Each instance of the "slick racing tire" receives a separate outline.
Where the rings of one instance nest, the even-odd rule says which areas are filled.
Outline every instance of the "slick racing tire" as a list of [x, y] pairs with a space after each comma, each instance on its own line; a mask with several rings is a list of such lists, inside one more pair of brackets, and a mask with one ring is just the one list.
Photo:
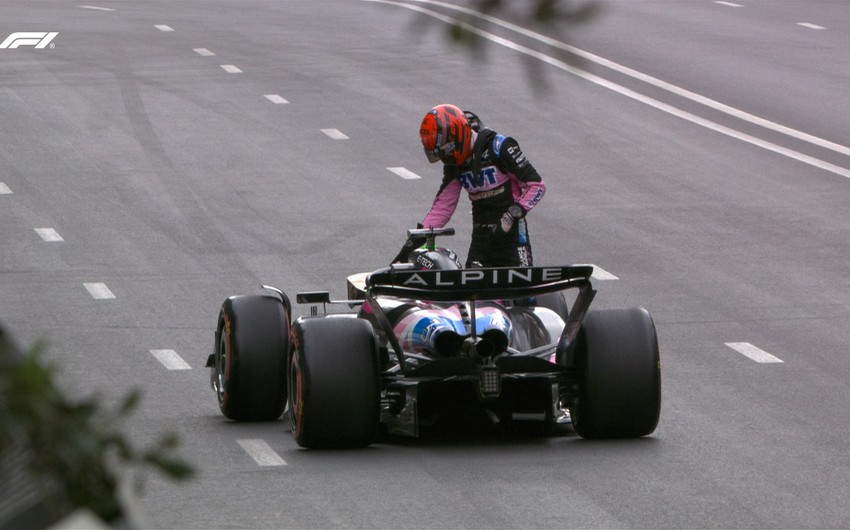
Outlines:
[[215, 353], [213, 363], [213, 386], [216, 391], [221, 411], [225, 417], [238, 421], [272, 421], [282, 416], [286, 402], [286, 360], [289, 347], [289, 315], [282, 301], [272, 296], [264, 295], [243, 295], [228, 298], [223, 304], [220, 312]]
[[379, 357], [372, 325], [365, 320], [343, 316], [300, 318], [293, 325], [293, 346], [289, 360], [290, 418], [291, 429], [297, 443], [304, 448], [351, 448], [368, 446], [375, 440], [378, 430], [380, 406], [379, 381]]
[[655, 431], [660, 415], [661, 390], [660, 358], [655, 326], [648, 312], [641, 308], [589, 312], [582, 326], [577, 347], [577, 367], [579, 375], [579, 394], [570, 407], [574, 430], [584, 438], [634, 438], [648, 435]]

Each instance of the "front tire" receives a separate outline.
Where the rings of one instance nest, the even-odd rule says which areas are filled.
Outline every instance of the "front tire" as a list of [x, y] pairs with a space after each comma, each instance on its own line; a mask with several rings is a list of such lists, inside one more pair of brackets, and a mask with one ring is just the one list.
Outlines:
[[579, 374], [579, 394], [570, 407], [574, 430], [584, 438], [633, 438], [645, 436], [654, 432], [660, 416], [661, 388], [660, 359], [656, 329], [648, 312], [641, 308], [589, 312], [582, 326], [577, 347], [577, 367]]
[[307, 448], [351, 448], [368, 446], [375, 440], [378, 431], [380, 407], [379, 378], [379, 358], [373, 328], [367, 320], [340, 316], [300, 318], [293, 324], [293, 346], [289, 366], [290, 409], [289, 414], [292, 431], [298, 445]]
[[213, 363], [213, 387], [216, 391], [221, 412], [226, 418], [238, 421], [272, 421], [282, 416], [286, 403], [286, 357], [289, 346], [289, 317], [287, 309], [281, 300], [268, 295], [244, 295], [230, 297], [223, 303], [220, 313]]

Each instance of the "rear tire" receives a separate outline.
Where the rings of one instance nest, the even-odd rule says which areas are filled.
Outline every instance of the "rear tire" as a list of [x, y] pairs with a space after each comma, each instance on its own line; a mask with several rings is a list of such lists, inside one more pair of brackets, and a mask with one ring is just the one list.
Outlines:
[[220, 409], [225, 417], [238, 421], [270, 421], [281, 417], [286, 403], [286, 355], [289, 348], [289, 315], [282, 301], [272, 296], [258, 295], [231, 296], [223, 304], [220, 312], [213, 368], [213, 386], [216, 391]]
[[379, 357], [373, 329], [368, 321], [357, 318], [327, 316], [298, 319], [293, 326], [293, 347], [289, 364], [290, 409], [289, 414], [292, 431], [298, 445], [307, 448], [342, 448], [365, 447], [374, 442], [378, 431], [380, 408], [379, 377]]
[[570, 407], [574, 429], [582, 438], [633, 438], [649, 435], [655, 430], [660, 416], [661, 390], [660, 357], [655, 326], [648, 312], [641, 308], [589, 312], [582, 326], [577, 347], [577, 368], [579, 372], [579, 394]]

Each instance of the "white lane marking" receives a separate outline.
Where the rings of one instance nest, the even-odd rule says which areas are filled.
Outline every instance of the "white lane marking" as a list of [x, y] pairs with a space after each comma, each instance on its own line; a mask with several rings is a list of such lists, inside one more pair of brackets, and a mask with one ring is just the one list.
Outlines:
[[744, 7], [740, 4], [739, 4], [731, 2], [719, 0], [714, 2], [717, 4], [722, 5], [730, 7]]
[[208, 49], [206, 48], [195, 48], [192, 50], [202, 56], [215, 56], [216, 54]]
[[726, 346], [736, 351], [758, 363], [783, 363], [782, 360], [763, 350], [747, 342], [732, 342], [730, 343], [725, 343]]
[[331, 138], [335, 140], [340, 140], [349, 139], [349, 137], [337, 129], [321, 129], [321, 133], [322, 132]]
[[287, 464], [263, 439], [241, 439], [236, 441], [255, 461], [259, 466], [286, 466]]
[[[850, 170], [776, 145], [714, 123], [642, 95], [544, 54], [519, 45], [458, 20], [427, 9], [390, 0], [363, 0], [394, 5], [425, 14], [449, 24], [459, 24], [465, 29], [495, 43], [529, 56], [591, 82], [701, 126], [815, 167], [849, 178]], [[467, 8], [433, 0], [416, 0], [421, 3], [431, 4], [458, 11], [505, 28], [553, 47], [564, 50], [623, 74], [629, 76], [732, 116], [817, 146], [850, 156], [850, 148], [758, 117], [652, 77], [585, 51], [518, 26]]]
[[174, 29], [167, 25], [155, 25], [154, 27], [159, 30], [163, 32], [172, 32], [175, 30]]
[[35, 228], [36, 233], [46, 242], [60, 242], [64, 240], [58, 233], [55, 229], [51, 228]]
[[591, 278], [598, 280], [604, 281], [613, 280], [619, 280], [618, 277], [603, 269], [597, 265], [593, 264], [575, 264], [578, 266], [588, 266], [593, 267]]
[[4, 194], [8, 195], [13, 193], [9, 187], [4, 183], [0, 181], [0, 195], [4, 195]]
[[234, 65], [220, 65], [220, 67], [229, 73], [240, 73], [243, 71]]
[[395, 174], [403, 179], [408, 180], [421, 179], [422, 177], [403, 167], [387, 167], [387, 171], [388, 170]]
[[88, 291], [94, 299], [113, 299], [117, 297], [113, 294], [110, 290], [104, 283], [84, 283], [84, 286]]
[[614, 280], [618, 280], [620, 279], [616, 276], [596, 265], [592, 265], [594, 269], [591, 277], [597, 280], [603, 281]]
[[817, 25], [812, 23], [804, 22], [797, 23], [797, 25], [810, 29], [819, 30], [827, 29], [825, 27]]
[[279, 95], [275, 94], [269, 94], [264, 96], [266, 98], [273, 103], [278, 104], [287, 104], [290, 102]]
[[115, 9], [111, 8], [102, 7], [87, 5], [76, 6], [79, 8], [102, 11], [115, 11]]
[[149, 352], [169, 370], [188, 370], [192, 368], [188, 363], [173, 350], [169, 349], [154, 349]]

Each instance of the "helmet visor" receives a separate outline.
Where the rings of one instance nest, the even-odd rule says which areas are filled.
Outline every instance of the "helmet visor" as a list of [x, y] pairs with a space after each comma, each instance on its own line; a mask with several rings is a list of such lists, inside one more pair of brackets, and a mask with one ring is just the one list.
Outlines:
[[454, 153], [456, 142], [449, 142], [434, 149], [424, 149], [427, 158], [430, 163], [434, 163], [440, 160], [448, 164], [455, 164]]

